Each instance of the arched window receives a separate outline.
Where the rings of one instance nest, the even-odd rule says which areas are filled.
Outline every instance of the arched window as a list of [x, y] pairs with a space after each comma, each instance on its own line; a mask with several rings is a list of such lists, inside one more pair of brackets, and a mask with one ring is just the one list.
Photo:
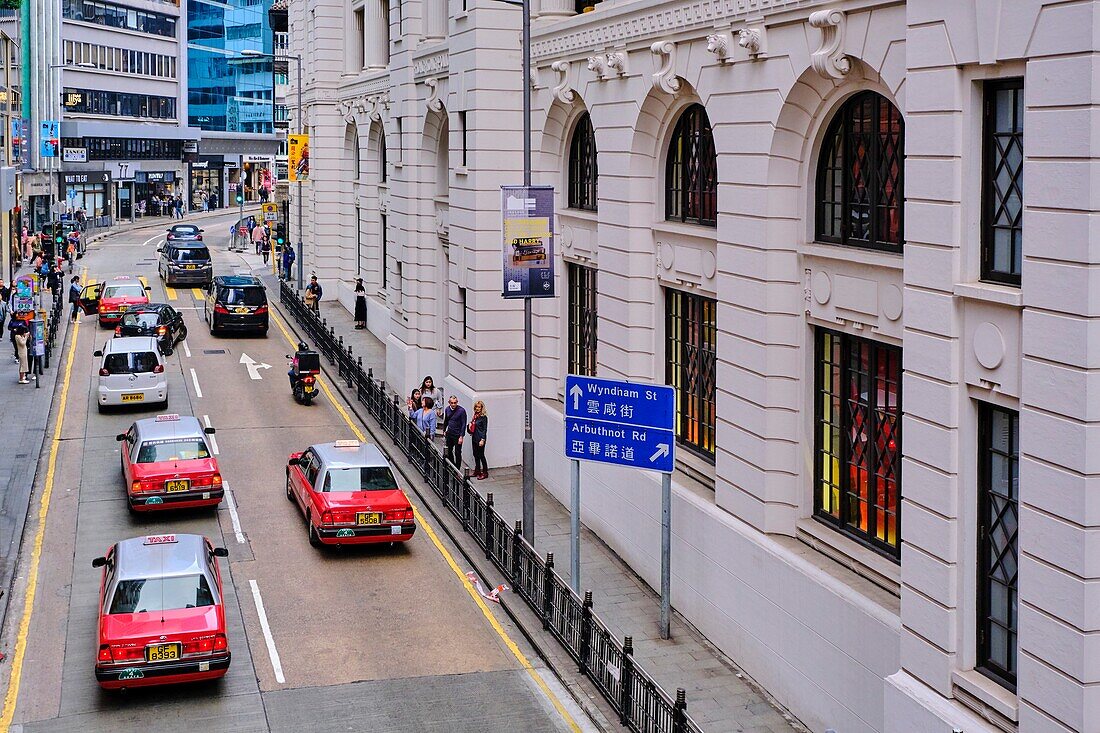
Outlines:
[[900, 252], [903, 244], [903, 193], [904, 125], [900, 112], [885, 98], [875, 92], [863, 92], [846, 101], [828, 128], [819, 162], [816, 185], [817, 193], [816, 238], [822, 241], [873, 249]]
[[716, 226], [717, 210], [717, 161], [711, 128], [706, 112], [702, 105], [694, 104], [686, 109], [677, 122], [667, 155], [665, 189], [666, 219], [712, 226]]
[[574, 129], [569, 154], [568, 207], [596, 211], [598, 206], [597, 199], [598, 172], [596, 148], [594, 134], [589, 114], [585, 112], [581, 116]]

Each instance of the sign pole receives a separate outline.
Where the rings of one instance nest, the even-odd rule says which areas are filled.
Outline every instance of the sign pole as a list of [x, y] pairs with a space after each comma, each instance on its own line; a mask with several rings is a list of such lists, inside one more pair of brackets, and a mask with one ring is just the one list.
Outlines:
[[581, 511], [580, 500], [580, 461], [575, 459], [570, 461], [571, 465], [571, 510], [570, 523], [571, 555], [570, 574], [571, 588], [575, 593], [580, 594], [580, 515]]
[[671, 592], [671, 474], [665, 472], [662, 476], [662, 519], [661, 542], [661, 598], [660, 621], [661, 638], [666, 640], [670, 638]]

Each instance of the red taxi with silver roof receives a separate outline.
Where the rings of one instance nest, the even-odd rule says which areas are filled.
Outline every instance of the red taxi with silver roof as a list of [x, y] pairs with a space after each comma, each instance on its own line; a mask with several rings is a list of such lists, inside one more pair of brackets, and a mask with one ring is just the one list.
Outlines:
[[376, 446], [363, 444], [354, 440], [343, 440], [330, 443], [316, 444], [299, 453], [291, 454], [286, 470], [286, 496], [305, 514], [309, 541], [312, 546], [403, 542], [411, 539], [416, 529], [413, 509], [407, 497], [398, 485], [388, 462]]
[[97, 314], [100, 327], [118, 323], [128, 308], [132, 306], [149, 302], [148, 292], [150, 288], [141, 277], [122, 275], [103, 282], [91, 284], [83, 288], [77, 301], [78, 305], [86, 315]]
[[113, 689], [199, 681], [225, 676], [231, 661], [226, 629], [222, 576], [217, 559], [229, 555], [226, 549], [214, 546], [204, 536], [189, 534], [163, 534], [122, 540], [108, 549], [106, 554], [91, 561], [94, 568], [102, 568], [98, 615], [98, 649], [94, 675], [102, 688]]
[[211, 444], [214, 428], [202, 426], [195, 417], [168, 414], [135, 421], [128, 431], [115, 436], [121, 444], [121, 464], [126, 483], [128, 504], [132, 511], [154, 511], [168, 509], [215, 506], [222, 500], [224, 493], [222, 478]]

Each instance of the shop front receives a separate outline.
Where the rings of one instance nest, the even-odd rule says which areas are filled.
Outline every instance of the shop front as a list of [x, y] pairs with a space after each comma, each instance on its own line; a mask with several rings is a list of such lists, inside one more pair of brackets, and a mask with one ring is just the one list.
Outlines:
[[99, 226], [106, 226], [111, 224], [111, 173], [107, 171], [87, 171], [83, 172], [59, 172], [59, 190], [65, 212], [72, 214], [79, 210], [83, 209], [88, 219]]
[[134, 204], [137, 208], [137, 216], [165, 216], [170, 215], [176, 192], [176, 171], [136, 171], [134, 178]]
[[204, 155], [199, 157], [199, 161], [190, 163], [190, 187], [189, 192], [191, 209], [198, 211], [224, 207], [225, 203], [223, 196], [223, 181], [225, 164], [221, 155], [215, 156]]

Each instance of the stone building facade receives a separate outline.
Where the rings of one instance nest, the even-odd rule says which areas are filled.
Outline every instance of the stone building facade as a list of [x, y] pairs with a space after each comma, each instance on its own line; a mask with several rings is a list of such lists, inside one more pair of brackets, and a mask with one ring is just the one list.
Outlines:
[[[673, 605], [813, 730], [870, 733], [1100, 730], [1100, 531], [1100, 503], [1090, 497], [1100, 474], [1100, 349], [1100, 251], [1096, 247], [1100, 3], [1029, 0], [684, 0], [603, 0], [589, 12], [561, 0], [541, 0], [533, 30], [534, 182], [557, 187], [558, 298], [534, 303], [537, 477], [564, 502], [569, 497], [561, 409], [566, 372], [672, 384], [678, 389], [678, 448], [673, 501]], [[306, 186], [306, 265], [349, 305], [355, 276], [369, 286], [369, 328], [387, 344], [387, 382], [406, 393], [428, 373], [467, 404], [477, 397], [489, 405], [492, 465], [518, 463], [522, 422], [522, 309], [501, 297], [499, 186], [521, 182], [522, 116], [518, 10], [491, 0], [296, 0], [290, 3], [291, 52], [304, 54], [312, 180]], [[583, 520], [649, 583], [659, 584], [659, 477], [587, 464], [582, 471]]]

